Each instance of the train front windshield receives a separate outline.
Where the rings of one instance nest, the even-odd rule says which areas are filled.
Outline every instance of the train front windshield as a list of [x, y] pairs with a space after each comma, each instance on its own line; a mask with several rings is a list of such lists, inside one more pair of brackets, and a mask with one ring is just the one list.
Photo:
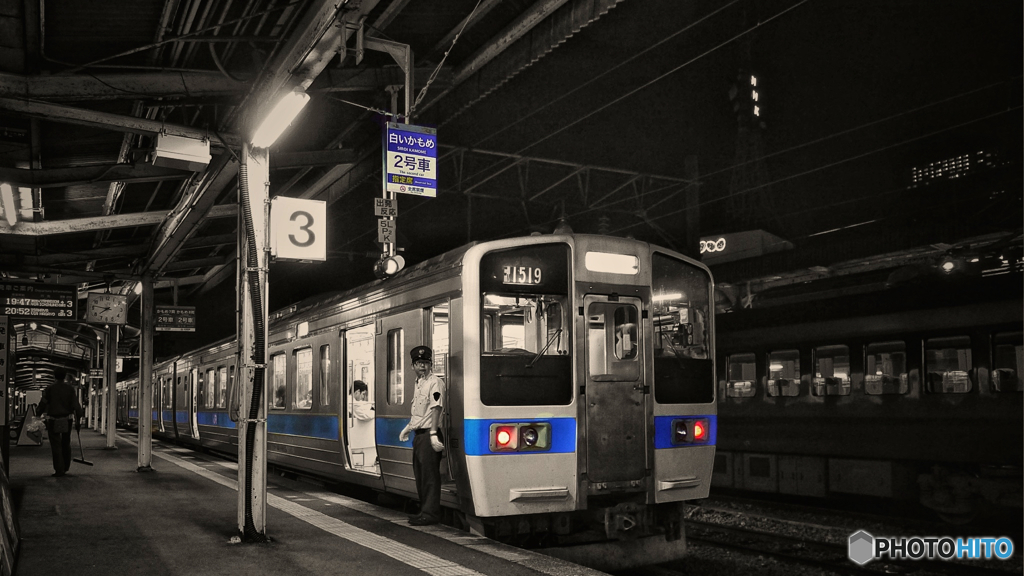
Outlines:
[[568, 301], [569, 289], [569, 249], [564, 243], [496, 251], [481, 258], [482, 319], [481, 332], [481, 400], [487, 406], [567, 405], [572, 400], [571, 357], [571, 326]]
[[652, 316], [654, 324], [654, 384], [655, 400], [659, 403], [709, 403], [714, 401], [714, 374], [711, 327], [712, 315], [711, 279], [704, 270], [686, 262], [661, 253], [654, 253], [652, 260]]

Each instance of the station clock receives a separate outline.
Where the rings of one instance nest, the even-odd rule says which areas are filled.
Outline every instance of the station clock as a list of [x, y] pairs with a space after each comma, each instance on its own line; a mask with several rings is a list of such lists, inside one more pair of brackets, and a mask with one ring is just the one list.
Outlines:
[[89, 323], [119, 325], [126, 324], [127, 300], [126, 295], [105, 293], [89, 293], [87, 297], [87, 305], [85, 321]]

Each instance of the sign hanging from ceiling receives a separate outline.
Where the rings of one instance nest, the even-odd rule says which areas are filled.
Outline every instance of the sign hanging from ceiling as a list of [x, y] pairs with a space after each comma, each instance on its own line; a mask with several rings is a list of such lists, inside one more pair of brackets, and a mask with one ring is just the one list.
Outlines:
[[176, 306], [156, 305], [155, 316], [155, 331], [195, 332], [195, 306]]
[[384, 140], [384, 181], [386, 191], [436, 198], [437, 184], [437, 136], [435, 128], [388, 122]]
[[77, 287], [51, 284], [6, 281], [0, 279], [0, 314], [14, 317], [48, 319], [65, 319], [72, 320], [77, 318]]
[[326, 261], [326, 202], [315, 200], [276, 196], [271, 201], [271, 254], [279, 260]]

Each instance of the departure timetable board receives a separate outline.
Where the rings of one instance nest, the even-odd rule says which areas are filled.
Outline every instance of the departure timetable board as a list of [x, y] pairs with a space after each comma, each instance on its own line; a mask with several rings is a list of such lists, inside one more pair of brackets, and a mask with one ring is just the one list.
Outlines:
[[78, 318], [77, 301], [77, 287], [52, 284], [4, 281], [0, 279], [0, 314], [14, 317], [27, 318], [66, 320], [73, 320]]

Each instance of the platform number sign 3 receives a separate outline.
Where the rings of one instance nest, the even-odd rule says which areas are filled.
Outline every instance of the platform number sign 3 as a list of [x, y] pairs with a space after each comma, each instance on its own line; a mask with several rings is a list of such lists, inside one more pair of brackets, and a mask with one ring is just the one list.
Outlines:
[[277, 196], [271, 201], [271, 251], [273, 256], [280, 260], [326, 261], [326, 202], [322, 201], [292, 198]]

